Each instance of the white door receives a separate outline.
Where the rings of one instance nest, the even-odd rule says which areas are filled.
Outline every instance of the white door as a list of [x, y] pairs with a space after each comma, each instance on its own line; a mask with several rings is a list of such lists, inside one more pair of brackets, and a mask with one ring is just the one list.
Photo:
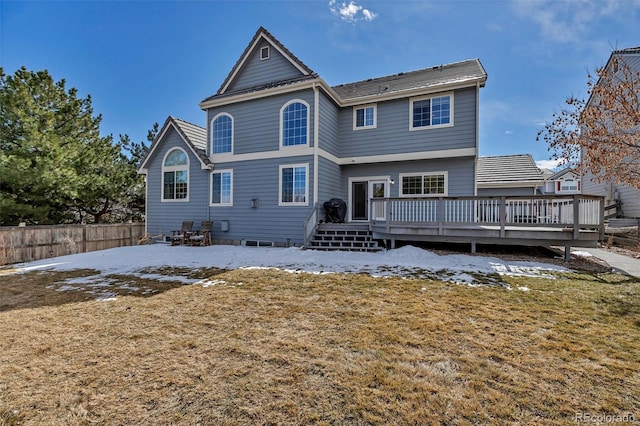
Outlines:
[[386, 201], [375, 201], [376, 199], [380, 199], [385, 198], [389, 196], [388, 189], [387, 180], [370, 180], [369, 183], [369, 193], [373, 201], [374, 199], [371, 215], [371, 220], [385, 220], [386, 205]]

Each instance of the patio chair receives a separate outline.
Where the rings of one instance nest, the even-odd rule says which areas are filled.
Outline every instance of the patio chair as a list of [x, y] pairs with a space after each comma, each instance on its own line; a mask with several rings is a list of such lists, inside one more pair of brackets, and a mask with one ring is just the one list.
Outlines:
[[183, 221], [182, 224], [181, 229], [172, 231], [171, 240], [171, 245], [181, 245], [185, 243], [191, 234], [193, 226], [194, 221]]
[[211, 244], [211, 234], [213, 223], [212, 221], [202, 221], [201, 226], [199, 230], [192, 233], [189, 238], [190, 244], [193, 246], [206, 246]]

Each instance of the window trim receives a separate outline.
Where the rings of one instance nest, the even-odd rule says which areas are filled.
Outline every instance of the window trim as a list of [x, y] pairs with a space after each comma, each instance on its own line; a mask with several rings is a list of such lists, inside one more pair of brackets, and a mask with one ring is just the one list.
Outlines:
[[[230, 113], [224, 112], [220, 112], [213, 117], [210, 122], [210, 133], [211, 131], [210, 140], [210, 151], [212, 156], [214, 155], [233, 154], [234, 150], [234, 144], [235, 128], [234, 117]], [[214, 122], [222, 116], [228, 116], [231, 120], [231, 146], [229, 152], [225, 152], [215, 153], [214, 150]]]
[[[353, 130], [355, 131], [359, 130], [372, 129], [377, 128], [377, 104], [373, 103], [375, 104], [370, 104], [358, 106], [353, 106]], [[357, 110], [365, 110], [365, 120], [366, 118], [366, 109], [371, 108], [373, 109], [373, 125], [366, 125], [366, 120], [364, 126], [357, 126]]]
[[[295, 164], [283, 164], [279, 165], [278, 188], [278, 206], [308, 206], [309, 204], [309, 163], [299, 163]], [[291, 169], [301, 168], [302, 166], [305, 170], [305, 202], [286, 202], [282, 201], [282, 189], [283, 191], [282, 173], [283, 169], [293, 168]], [[295, 187], [295, 181], [294, 183], [294, 189]]]
[[[424, 96], [410, 98], [409, 107], [409, 130], [412, 131], [451, 127], [454, 125], [454, 92], [443, 92], [435, 94]], [[428, 99], [430, 100], [436, 98], [446, 97], [449, 96], [449, 106], [450, 110], [449, 115], [449, 123], [443, 124], [423, 126], [414, 127], [413, 114], [413, 110], [414, 102], [423, 101]]]
[[[161, 196], [161, 202], [188, 202], [190, 194], [190, 159], [188, 153], [183, 149], [179, 147], [171, 147], [165, 154], [162, 161], [161, 174], [161, 186], [160, 190]], [[187, 171], [187, 194], [185, 198], [165, 198], [165, 173], [170, 172], [175, 172], [178, 171]], [[166, 158], [175, 150], [181, 151], [185, 156], [187, 161], [187, 165], [165, 166]], [[175, 195], [175, 187], [174, 189], [174, 197]]]
[[[564, 194], [576, 193], [580, 192], [580, 179], [573, 177], [566, 177], [557, 181], [557, 193]], [[565, 186], [568, 181], [576, 182], [575, 183], [575, 189], [564, 189], [563, 186]]]
[[[270, 47], [268, 46], [262, 46], [260, 49], [260, 60], [266, 60], [270, 59]], [[266, 52], [266, 57], [264, 54], [265, 50]]]
[[[294, 149], [302, 147], [310, 147], [310, 108], [309, 104], [305, 101], [301, 99], [292, 99], [284, 104], [280, 109], [279, 130], [279, 145], [280, 149]], [[306, 144], [288, 145], [284, 145], [284, 134], [283, 136], [284, 128], [284, 119], [283, 115], [286, 108], [295, 103], [299, 103], [303, 104], [306, 108]]]
[[[449, 182], [448, 175], [448, 171], [436, 171], [432, 172], [420, 172], [404, 173], [400, 173], [398, 178], [399, 180], [399, 186], [398, 190], [400, 198], [431, 198], [444, 197], [448, 196], [448, 188]], [[403, 177], [410, 177], [413, 176], [418, 176], [422, 177], [422, 185], [424, 185], [424, 176], [444, 176], [444, 193], [440, 194], [424, 194], [424, 186], [422, 189], [423, 194], [405, 194], [403, 191]]]
[[[233, 169], [215, 169], [210, 173], [209, 184], [210, 195], [209, 198], [209, 207], [229, 207], [233, 206], [234, 180], [233, 173]], [[213, 198], [213, 176], [216, 174], [222, 174], [225, 173], [230, 173], [230, 201], [227, 203], [219, 202], [221, 203], [214, 203]]]

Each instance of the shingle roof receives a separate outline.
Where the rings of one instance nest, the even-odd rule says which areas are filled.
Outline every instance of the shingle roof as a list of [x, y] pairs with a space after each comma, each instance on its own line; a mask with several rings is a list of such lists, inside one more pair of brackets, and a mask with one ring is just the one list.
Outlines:
[[617, 50], [613, 51], [612, 54], [640, 54], [640, 46], [636, 47], [634, 47]]
[[169, 116], [165, 122], [162, 128], [158, 133], [146, 155], [142, 161], [138, 171], [140, 173], [146, 173], [146, 164], [148, 160], [152, 155], [169, 126], [174, 128], [192, 151], [199, 159], [202, 165], [205, 166], [212, 164], [209, 158], [206, 154], [207, 138], [207, 132], [205, 128], [199, 126], [189, 122]]
[[170, 116], [169, 119], [173, 121], [178, 131], [186, 142], [191, 145], [196, 154], [204, 164], [210, 164], [211, 162], [209, 158], [206, 154], [207, 140], [207, 130], [204, 128], [189, 122]]
[[206, 150], [207, 142], [207, 130], [202, 127], [175, 117], [169, 117], [172, 118], [179, 129], [183, 134], [183, 135], [195, 148], [199, 149]]
[[572, 173], [576, 175], [578, 174], [576, 170], [575, 169], [570, 167], [566, 167], [552, 174], [551, 176], [545, 177], [546, 179], [551, 181], [556, 180], [568, 173]]
[[492, 156], [490, 157], [479, 157], [477, 165], [477, 185], [481, 186], [501, 184], [513, 186], [514, 184], [531, 185], [538, 185], [543, 183], [543, 179], [541, 171], [536, 165], [530, 154], [520, 154], [518, 155]]
[[478, 58], [464, 61], [436, 66], [419, 70], [407, 72], [340, 85], [331, 87], [341, 99], [348, 100], [366, 96], [394, 93], [420, 88], [426, 88], [439, 85], [479, 79], [486, 79], [487, 73]]

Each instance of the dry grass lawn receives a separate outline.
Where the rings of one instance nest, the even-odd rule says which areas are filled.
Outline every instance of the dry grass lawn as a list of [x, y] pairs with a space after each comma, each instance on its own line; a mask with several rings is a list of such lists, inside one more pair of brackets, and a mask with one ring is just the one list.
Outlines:
[[0, 276], [0, 425], [83, 424], [195, 425], [312, 424], [470, 425], [475, 424], [575, 424], [576, 415], [627, 415], [627, 419], [640, 420], [640, 283], [618, 275], [568, 274], [555, 280], [505, 277], [513, 290], [497, 287], [468, 287], [428, 280], [386, 278], [341, 274], [325, 275], [291, 274], [275, 270], [216, 271], [214, 286], [163, 284], [156, 294], [146, 297], [134, 294], [111, 301], [95, 301], [78, 292], [62, 293], [46, 288], [43, 280], [59, 279], [54, 272]]

